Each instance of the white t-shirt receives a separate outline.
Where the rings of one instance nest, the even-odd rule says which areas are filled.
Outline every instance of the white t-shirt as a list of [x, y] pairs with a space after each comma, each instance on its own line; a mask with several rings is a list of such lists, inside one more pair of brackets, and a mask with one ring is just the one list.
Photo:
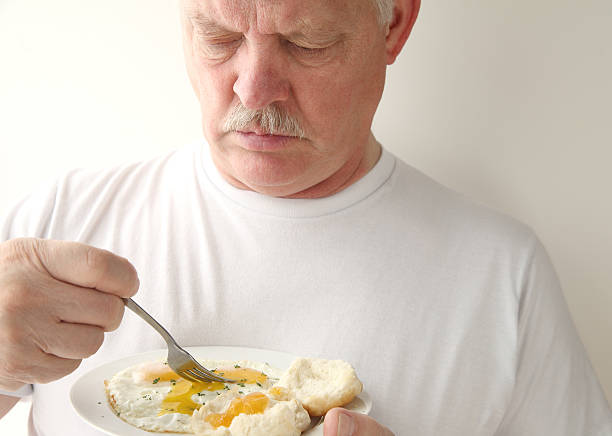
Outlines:
[[[223, 180], [211, 162], [206, 144], [198, 144], [149, 161], [105, 171], [74, 171], [25, 200], [9, 214], [0, 232], [0, 239], [29, 236], [79, 241], [108, 249], [129, 259], [138, 270], [142, 288], [134, 298], [173, 333], [182, 345], [234, 345], [283, 351], [298, 355], [344, 359], [354, 366], [374, 404], [371, 415], [400, 436], [543, 436], [612, 435], [612, 415], [569, 316], [556, 276], [544, 249], [530, 230], [515, 221], [477, 205], [443, 187], [384, 151], [378, 163], [365, 177], [334, 196], [313, 200], [273, 198], [234, 188]], [[34, 387], [32, 417], [39, 436], [66, 435], [92, 436], [102, 434], [81, 421], [69, 405], [69, 386], [86, 370], [134, 353], [165, 347], [157, 332], [128, 311], [119, 330], [108, 334], [102, 348], [74, 373], [59, 381]]]

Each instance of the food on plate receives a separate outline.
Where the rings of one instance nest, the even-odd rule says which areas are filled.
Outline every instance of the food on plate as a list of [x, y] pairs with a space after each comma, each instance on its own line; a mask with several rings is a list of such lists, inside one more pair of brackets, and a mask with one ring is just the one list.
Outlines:
[[224, 393], [235, 392], [238, 396], [266, 390], [277, 381], [281, 371], [265, 363], [245, 361], [226, 361], [204, 360], [203, 365], [226, 378], [236, 380], [238, 383], [205, 382], [193, 383], [180, 377], [162, 361], [145, 363], [129, 367], [116, 374], [109, 380], [105, 382], [107, 396], [110, 404], [117, 416], [132, 425], [147, 431], [164, 432], [191, 433], [191, 415], [204, 404]]
[[192, 417], [192, 428], [196, 436], [298, 436], [310, 425], [310, 417], [301, 404], [286, 391], [280, 388], [274, 388], [264, 392], [255, 392], [243, 396], [234, 391], [228, 391], [202, 406]]
[[296, 358], [274, 386], [283, 387], [292, 392], [311, 416], [321, 416], [334, 407], [338, 407], [348, 404], [361, 392], [363, 387], [353, 367], [345, 361], [307, 358]]
[[311, 417], [323, 416], [330, 408], [347, 405], [362, 391], [362, 385], [350, 364], [343, 361], [305, 358], [296, 358], [285, 372], [261, 362], [217, 360], [201, 360], [203, 365], [226, 378], [236, 380], [236, 383], [207, 382], [195, 383], [181, 378], [163, 361], [142, 363], [124, 369], [105, 382], [108, 400], [116, 415], [128, 423], [143, 430], [158, 432], [194, 433], [198, 436], [297, 436], [310, 426]]

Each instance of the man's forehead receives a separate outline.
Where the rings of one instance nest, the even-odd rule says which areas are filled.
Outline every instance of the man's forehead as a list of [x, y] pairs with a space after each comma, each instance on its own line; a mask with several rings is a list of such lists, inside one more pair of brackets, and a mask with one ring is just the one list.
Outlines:
[[363, 4], [363, 0], [183, 0], [184, 14], [198, 27], [214, 30], [218, 28], [231, 31], [242, 32], [255, 26], [260, 33], [290, 33], [294, 32], [311, 33], [328, 33], [333, 31], [342, 32], [348, 29], [358, 16], [355, 12], [359, 9], [355, 3]]

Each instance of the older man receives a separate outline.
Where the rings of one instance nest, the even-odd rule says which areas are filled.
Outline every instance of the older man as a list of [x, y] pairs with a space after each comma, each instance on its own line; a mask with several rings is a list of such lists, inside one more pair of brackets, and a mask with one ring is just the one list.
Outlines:
[[475, 205], [417, 172], [382, 149], [371, 133], [371, 122], [383, 90], [386, 66], [394, 61], [412, 29], [419, 7], [419, 0], [185, 0], [182, 4], [185, 53], [189, 78], [201, 104], [205, 143], [191, 146], [153, 160], [100, 172], [73, 171], [16, 206], [1, 228], [0, 263], [0, 390], [0, 405], [6, 410], [33, 383], [32, 435], [100, 434], [79, 420], [68, 404], [68, 389], [83, 371], [133, 352], [161, 347], [160, 339], [140, 320], [123, 315], [122, 297], [135, 295], [186, 345], [226, 344], [283, 350], [294, 354], [346, 359], [354, 365], [375, 405], [370, 418], [336, 408], [328, 413], [324, 427], [325, 436], [421, 435], [612, 435], [612, 416], [569, 317], [549, 260], [533, 233], [520, 224]]

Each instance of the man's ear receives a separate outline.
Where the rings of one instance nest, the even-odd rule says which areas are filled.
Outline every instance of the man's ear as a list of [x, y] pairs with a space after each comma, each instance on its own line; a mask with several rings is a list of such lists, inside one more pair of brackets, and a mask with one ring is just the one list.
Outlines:
[[399, 54], [410, 34], [418, 15], [421, 2], [420, 0], [395, 0], [394, 4], [393, 17], [388, 26], [385, 45], [386, 45], [387, 65], [393, 64]]

